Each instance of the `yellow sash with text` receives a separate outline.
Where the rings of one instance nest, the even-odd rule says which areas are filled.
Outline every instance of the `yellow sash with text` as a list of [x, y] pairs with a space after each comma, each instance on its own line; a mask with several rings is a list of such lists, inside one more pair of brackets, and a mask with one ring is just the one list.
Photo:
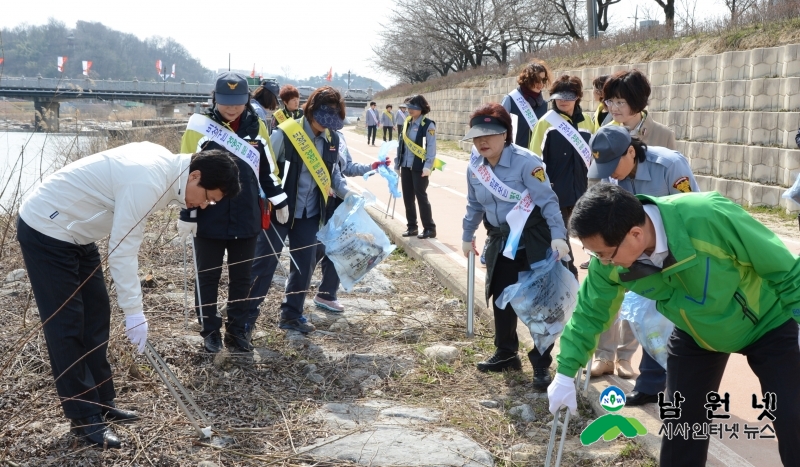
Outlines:
[[281, 124], [288, 119], [285, 110], [281, 109], [276, 110], [273, 114], [275, 118], [278, 122], [278, 124]]
[[[426, 150], [410, 139], [407, 134], [407, 128], [412, 119], [409, 115], [404, 122], [402, 134], [405, 145], [407, 146], [413, 155], [419, 158], [424, 162], [426, 158]], [[443, 170], [446, 163], [435, 158], [432, 169], [434, 170], [438, 169]], [[420, 129], [424, 124], [424, 118], [420, 123]]]
[[301, 118], [299, 122], [293, 119], [287, 119], [278, 126], [289, 138], [292, 144], [302, 159], [315, 181], [326, 200], [329, 195], [331, 186], [331, 177], [322, 159], [313, 142], [313, 139], [303, 130], [303, 124], [304, 118]]

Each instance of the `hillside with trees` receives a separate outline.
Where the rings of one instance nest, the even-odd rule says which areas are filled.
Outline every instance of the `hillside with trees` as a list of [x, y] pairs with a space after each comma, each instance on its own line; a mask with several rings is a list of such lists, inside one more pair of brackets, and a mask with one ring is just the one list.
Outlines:
[[95, 22], [78, 21], [75, 28], [69, 28], [62, 22], [52, 18], [44, 25], [20, 25], [10, 29], [5, 28], [0, 31], [0, 43], [3, 53], [2, 74], [8, 76], [41, 76], [47, 78], [62, 77], [57, 68], [57, 56], [68, 56], [63, 76], [73, 78], [82, 76], [82, 60], [93, 61], [89, 78], [100, 79], [131, 80], [135, 77], [140, 80], [159, 79], [155, 66], [156, 60], [161, 60], [165, 69], [171, 71], [172, 63], [176, 64], [176, 79], [183, 79], [189, 82], [208, 82], [213, 78], [211, 70], [205, 68], [180, 44], [173, 39], [156, 36], [142, 40], [132, 34], [122, 33]]

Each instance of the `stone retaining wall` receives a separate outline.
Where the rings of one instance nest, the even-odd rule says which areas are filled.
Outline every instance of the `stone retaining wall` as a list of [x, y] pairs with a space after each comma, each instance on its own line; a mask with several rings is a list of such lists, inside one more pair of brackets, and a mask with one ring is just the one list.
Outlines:
[[[635, 64], [555, 71], [554, 75], [570, 74], [580, 76], [584, 83], [583, 108], [589, 112], [595, 109], [591, 83], [595, 76], [636, 68], [647, 75], [653, 87], [648, 108], [653, 119], [672, 128], [678, 140], [678, 150], [688, 158], [703, 190], [715, 190], [740, 203], [757, 205], [782, 206], [790, 210], [800, 209], [780, 198], [780, 194], [793, 183], [800, 171], [800, 150], [794, 140], [800, 121], [800, 43], [778, 47], [726, 52], [721, 54]], [[458, 140], [465, 134], [469, 113], [483, 103], [501, 101], [504, 95], [516, 88], [516, 76], [489, 81], [484, 88], [451, 89], [425, 94], [432, 108], [431, 118], [436, 121], [440, 139]], [[400, 98], [378, 102], [381, 109], [386, 103], [399, 104]]]

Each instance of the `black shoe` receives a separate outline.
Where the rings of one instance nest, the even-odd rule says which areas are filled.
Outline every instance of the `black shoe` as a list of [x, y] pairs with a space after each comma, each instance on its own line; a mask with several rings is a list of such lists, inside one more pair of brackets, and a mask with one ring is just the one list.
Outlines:
[[428, 229], [424, 229], [423, 232], [418, 235], [417, 234], [417, 238], [422, 239], [431, 238], [435, 238], [436, 236], [436, 231], [434, 230]]
[[549, 368], [534, 368], [533, 388], [540, 391], [546, 391], [548, 387], [552, 381], [552, 378], [549, 372]]
[[101, 402], [102, 408], [102, 415], [107, 422], [125, 422], [137, 420], [140, 418], [135, 412], [120, 409], [116, 407], [114, 401], [105, 401]]
[[248, 353], [253, 351], [253, 347], [246, 335], [229, 332], [226, 331], [225, 336], [225, 344], [229, 351], [237, 352], [241, 352]]
[[120, 448], [121, 444], [116, 434], [106, 426], [104, 418], [99, 414], [80, 419], [72, 419], [70, 432], [84, 442], [101, 447], [114, 448]]
[[649, 403], [656, 403], [658, 400], [658, 394], [653, 395], [644, 393], [634, 390], [626, 398], [625, 406], [638, 406], [643, 405]]
[[579, 265], [580, 269], [584, 269], [585, 270], [589, 268], [589, 262], [591, 262], [587, 260]]
[[500, 372], [507, 369], [521, 371], [521, 362], [517, 354], [513, 354], [497, 352], [486, 361], [479, 362], [477, 365], [477, 369], [482, 372]]
[[413, 229], [409, 228], [409, 229], [402, 233], [403, 238], [404, 237], [408, 237], [417, 236], [418, 234], [418, 229]]
[[316, 329], [314, 325], [306, 321], [302, 321], [299, 319], [287, 320], [282, 318], [279, 324], [279, 328], [288, 330], [292, 330], [307, 334], [315, 331]]
[[204, 337], [204, 351], [211, 353], [217, 353], [221, 351], [223, 346], [222, 340], [219, 331], [215, 331], [210, 334]]

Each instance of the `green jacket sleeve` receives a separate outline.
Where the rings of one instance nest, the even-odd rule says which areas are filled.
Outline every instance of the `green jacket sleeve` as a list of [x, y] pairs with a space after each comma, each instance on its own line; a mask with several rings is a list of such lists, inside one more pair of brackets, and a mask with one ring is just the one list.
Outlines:
[[790, 252], [777, 235], [751, 216], [740, 206], [716, 193], [712, 193], [708, 195], [715, 203], [710, 213], [712, 217], [707, 224], [714, 238], [711, 242], [729, 252], [742, 265], [752, 267], [757, 275], [768, 282], [767, 286], [771, 287], [780, 301], [783, 311], [800, 323], [800, 258]]
[[558, 364], [557, 372], [573, 378], [577, 373], [578, 369], [586, 364], [597, 345], [599, 335], [610, 327], [615, 320], [623, 300], [625, 291], [623, 287], [611, 281], [610, 276], [614, 270], [615, 266], [604, 266], [595, 259], [591, 259], [588, 275], [579, 289], [576, 309], [565, 327], [560, 340], [560, 351], [556, 359]]

